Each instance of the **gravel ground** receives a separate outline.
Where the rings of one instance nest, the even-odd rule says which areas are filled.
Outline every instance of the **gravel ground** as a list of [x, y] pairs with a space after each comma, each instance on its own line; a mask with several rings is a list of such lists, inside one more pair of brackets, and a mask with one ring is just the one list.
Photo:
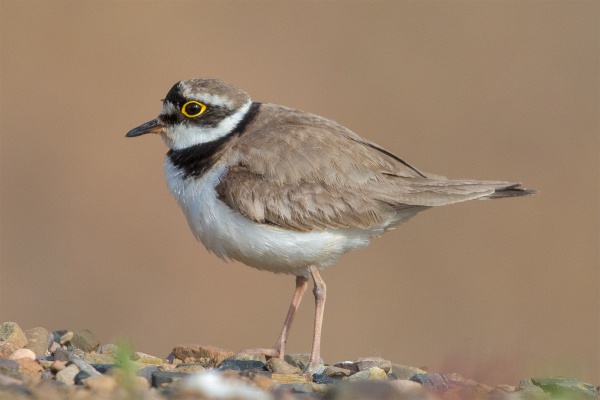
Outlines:
[[454, 374], [442, 374], [398, 364], [379, 358], [367, 358], [324, 365], [323, 372], [308, 378], [301, 373], [310, 358], [308, 354], [286, 354], [285, 360], [240, 354], [213, 346], [192, 345], [176, 346], [165, 359], [133, 351], [127, 345], [101, 344], [89, 330], [74, 332], [65, 330], [50, 332], [41, 326], [23, 331], [14, 321], [0, 324], [0, 399], [191, 399], [288, 400], [313, 399], [337, 400], [382, 399], [419, 400], [600, 400], [599, 387], [571, 378], [536, 378], [524, 379], [515, 386], [507, 385], [491, 387]]

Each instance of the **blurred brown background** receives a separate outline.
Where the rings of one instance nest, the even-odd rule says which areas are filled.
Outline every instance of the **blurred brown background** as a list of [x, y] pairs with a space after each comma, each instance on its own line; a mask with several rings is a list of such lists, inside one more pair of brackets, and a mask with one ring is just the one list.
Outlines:
[[[425, 170], [453, 177], [516, 180], [541, 191], [532, 198], [468, 203], [429, 211], [345, 258], [323, 273], [329, 292], [323, 337], [323, 356], [327, 363], [364, 356], [381, 356], [398, 363], [456, 372], [487, 383], [517, 383], [520, 378], [545, 375], [569, 375], [600, 384], [599, 213], [599, 2], [544, 2], [32, 2], [2, 1], [1, 6], [1, 232], [0, 321], [16, 321], [23, 327], [90, 329], [105, 343], [127, 336], [142, 351], [164, 357], [178, 343], [207, 343], [235, 349], [271, 345], [277, 337], [293, 291], [294, 278], [256, 271], [237, 263], [225, 264], [196, 243], [163, 180], [162, 163], [166, 149], [158, 136], [125, 140], [126, 131], [158, 115], [161, 100], [174, 82], [193, 77], [220, 77], [248, 91], [256, 101], [279, 103], [333, 118]], [[314, 301], [307, 295], [289, 339], [289, 352], [309, 352]]]

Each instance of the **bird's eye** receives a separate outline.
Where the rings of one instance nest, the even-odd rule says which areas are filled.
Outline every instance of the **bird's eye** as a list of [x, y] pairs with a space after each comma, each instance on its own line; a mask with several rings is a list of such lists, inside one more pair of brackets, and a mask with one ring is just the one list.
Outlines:
[[182, 114], [189, 118], [193, 118], [197, 117], [205, 112], [206, 108], [207, 108], [206, 105], [197, 101], [192, 100], [187, 102], [182, 106], [181, 110]]

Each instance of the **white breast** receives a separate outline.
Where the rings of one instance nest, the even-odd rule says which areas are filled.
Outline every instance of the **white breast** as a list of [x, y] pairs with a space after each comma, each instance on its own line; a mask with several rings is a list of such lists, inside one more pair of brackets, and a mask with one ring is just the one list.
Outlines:
[[235, 259], [255, 268], [280, 273], [299, 275], [308, 275], [308, 267], [312, 265], [323, 268], [334, 262], [343, 254], [351, 249], [367, 245], [371, 237], [384, 232], [384, 227], [369, 230], [357, 229], [343, 229], [308, 232], [290, 231], [268, 225], [255, 223], [232, 209], [218, 199], [215, 188], [218, 184], [219, 180], [226, 172], [226, 166], [222, 165], [212, 169], [199, 178], [190, 177], [184, 180], [181, 171], [175, 168], [167, 156], [164, 164], [166, 179], [170, 190], [176, 198], [186, 216], [188, 223], [196, 238], [202, 242], [207, 249], [223, 259]]

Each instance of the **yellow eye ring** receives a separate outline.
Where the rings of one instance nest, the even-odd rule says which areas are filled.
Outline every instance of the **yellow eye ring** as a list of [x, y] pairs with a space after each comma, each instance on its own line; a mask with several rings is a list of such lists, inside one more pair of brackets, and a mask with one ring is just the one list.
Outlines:
[[181, 113], [185, 116], [189, 118], [194, 118], [199, 116], [205, 112], [207, 108], [205, 104], [199, 102], [194, 100], [185, 103], [181, 108]]

